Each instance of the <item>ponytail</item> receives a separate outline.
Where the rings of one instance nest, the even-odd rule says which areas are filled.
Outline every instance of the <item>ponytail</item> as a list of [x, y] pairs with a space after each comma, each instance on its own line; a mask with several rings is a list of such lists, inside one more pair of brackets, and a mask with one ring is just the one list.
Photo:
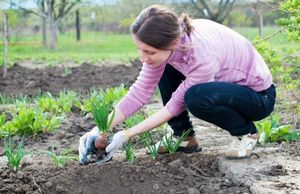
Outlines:
[[179, 17], [180, 25], [182, 29], [186, 34], [187, 32], [187, 35], [191, 35], [190, 34], [193, 30], [194, 28], [192, 24], [192, 19], [189, 15], [185, 13], [181, 13], [181, 15]]

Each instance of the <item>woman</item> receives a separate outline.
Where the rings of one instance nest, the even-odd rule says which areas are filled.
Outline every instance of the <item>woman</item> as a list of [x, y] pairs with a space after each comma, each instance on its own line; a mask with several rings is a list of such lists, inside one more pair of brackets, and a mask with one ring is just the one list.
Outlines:
[[[106, 159], [112, 158], [113, 153], [131, 138], [139, 134], [152, 129], [166, 122], [170, 125], [174, 132], [174, 137], [179, 136], [185, 131], [193, 127], [188, 116], [188, 111], [196, 117], [216, 125], [228, 131], [236, 139], [225, 154], [226, 158], [238, 158], [249, 157], [258, 139], [257, 130], [253, 122], [265, 118], [273, 111], [276, 94], [270, 71], [262, 58], [248, 40], [232, 30], [222, 25], [206, 19], [192, 20], [184, 13], [179, 17], [165, 6], [153, 5], [141, 11], [131, 27], [132, 38], [138, 50], [143, 66], [139, 76], [136, 81], [130, 88], [128, 94], [115, 106], [115, 117], [111, 127], [125, 120], [147, 103], [154, 92], [155, 88], [159, 86], [164, 106], [160, 110], [132, 128], [118, 132], [114, 135], [113, 140], [106, 149], [108, 155]], [[90, 145], [100, 132], [95, 128], [80, 138], [80, 163], [87, 163], [86, 156], [89, 152]], [[188, 135], [180, 149], [186, 152], [194, 152], [199, 150], [199, 146], [194, 136], [193, 129]], [[163, 152], [163, 146], [159, 150]]]

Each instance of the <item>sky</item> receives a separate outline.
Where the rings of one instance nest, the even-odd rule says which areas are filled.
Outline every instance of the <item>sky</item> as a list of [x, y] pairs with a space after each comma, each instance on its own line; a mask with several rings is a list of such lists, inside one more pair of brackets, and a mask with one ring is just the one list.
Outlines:
[[[34, 8], [36, 6], [34, 2], [34, 0], [25, 0], [21, 5], [22, 7], [27, 8]], [[104, 1], [107, 4], [113, 3], [112, 4], [118, 0], [82, 0], [85, 1], [93, 2], [93, 3], [101, 5]], [[5, 9], [9, 8], [9, 4], [5, 2], [7, 2], [10, 0], [0, 0], [0, 6], [2, 6], [3, 5]]]
[[[87, 1], [92, 2], [99, 5], [103, 4], [104, 1], [107, 4], [113, 4], [118, 0], [81, 0], [83, 1]], [[25, 2], [22, 5], [22, 7], [27, 8], [34, 8], [35, 6], [34, 0], [22, 0]], [[1, 6], [5, 5], [4, 6], [5, 9], [9, 8], [9, 4], [4, 2], [10, 1], [8, 0], [0, 0], [0, 6]], [[168, 1], [179, 2], [185, 2], [190, 0], [170, 0]], [[243, 0], [246, 1], [257, 1], [255, 0]]]

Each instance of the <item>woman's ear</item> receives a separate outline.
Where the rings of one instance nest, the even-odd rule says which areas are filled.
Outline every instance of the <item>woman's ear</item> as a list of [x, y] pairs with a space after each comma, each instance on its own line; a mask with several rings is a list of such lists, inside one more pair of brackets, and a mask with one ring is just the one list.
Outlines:
[[181, 39], [178, 38], [172, 42], [171, 47], [170, 45], [171, 50], [175, 50], [178, 44], [179, 44], [179, 40]]

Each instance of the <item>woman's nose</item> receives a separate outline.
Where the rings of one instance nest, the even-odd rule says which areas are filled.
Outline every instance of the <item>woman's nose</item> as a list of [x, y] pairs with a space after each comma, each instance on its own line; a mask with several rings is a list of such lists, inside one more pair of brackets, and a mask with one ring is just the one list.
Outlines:
[[145, 54], [144, 53], [140, 53], [140, 59], [142, 63], [146, 62], [146, 64], [149, 60], [149, 57]]

